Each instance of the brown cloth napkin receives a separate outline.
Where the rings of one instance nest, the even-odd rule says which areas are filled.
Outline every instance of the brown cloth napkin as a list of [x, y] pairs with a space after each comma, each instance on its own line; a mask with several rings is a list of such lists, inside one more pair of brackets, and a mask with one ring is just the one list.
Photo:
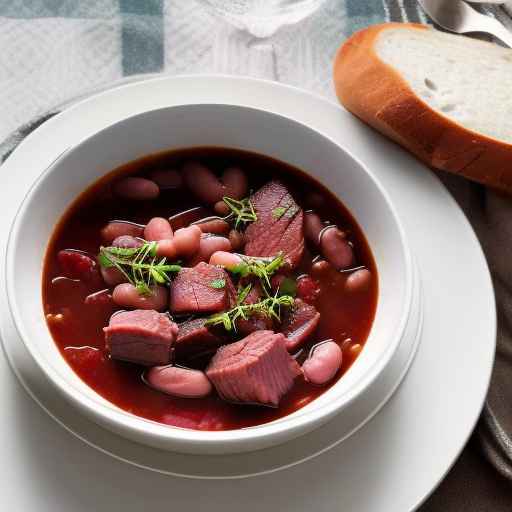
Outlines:
[[464, 211], [476, 232], [485, 253], [492, 276], [495, 290], [498, 315], [498, 332], [496, 358], [490, 388], [480, 420], [471, 440], [447, 477], [428, 501], [420, 508], [421, 512], [481, 511], [512, 512], [512, 198], [452, 175], [441, 173], [440, 177]]

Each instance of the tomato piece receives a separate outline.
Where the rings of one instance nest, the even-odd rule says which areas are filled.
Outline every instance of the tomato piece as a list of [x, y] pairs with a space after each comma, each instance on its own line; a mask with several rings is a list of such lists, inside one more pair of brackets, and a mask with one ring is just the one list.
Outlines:
[[320, 288], [319, 283], [310, 276], [307, 275], [297, 280], [296, 290], [297, 296], [306, 302], [310, 303], [315, 301], [318, 296], [320, 292]]
[[66, 249], [58, 252], [57, 259], [61, 269], [65, 276], [74, 279], [78, 279], [85, 282], [95, 284], [101, 282], [101, 278], [96, 260], [92, 257], [82, 252], [75, 250]]

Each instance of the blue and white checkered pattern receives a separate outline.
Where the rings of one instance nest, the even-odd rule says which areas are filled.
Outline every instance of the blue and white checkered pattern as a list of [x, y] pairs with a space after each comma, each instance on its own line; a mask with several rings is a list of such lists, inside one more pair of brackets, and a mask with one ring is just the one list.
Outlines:
[[336, 48], [352, 32], [368, 24], [391, 20], [426, 22], [415, 0], [328, 0], [311, 16], [301, 23], [283, 28], [270, 38], [261, 40], [235, 28], [210, 12], [201, 0], [0, 0], [0, 139], [30, 119], [72, 98], [129, 75], [158, 72], [173, 74], [211, 72], [245, 75], [277, 80], [304, 88], [332, 98], [331, 64]]
[[283, 29], [269, 39], [259, 40], [236, 29], [207, 10], [201, 1], [192, 0], [0, 0], [0, 100], [1, 104], [0, 139], [30, 119], [71, 98], [128, 75], [157, 72], [173, 74], [208, 72], [240, 74], [273, 79], [303, 87], [332, 97], [330, 78], [332, 58], [336, 49], [344, 38], [355, 30], [368, 24], [391, 19], [398, 20], [425, 21], [413, 0], [327, 0], [319, 10], [303, 22]]

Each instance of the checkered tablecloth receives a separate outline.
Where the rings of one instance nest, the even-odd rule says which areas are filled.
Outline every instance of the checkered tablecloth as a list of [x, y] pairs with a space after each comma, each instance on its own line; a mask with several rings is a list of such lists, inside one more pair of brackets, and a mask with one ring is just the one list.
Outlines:
[[[325, 0], [313, 14], [297, 24], [284, 27], [269, 38], [260, 39], [236, 28], [214, 14], [199, 0], [0, 0], [0, 141], [0, 161], [32, 130], [75, 99], [109, 86], [114, 82], [149, 73], [181, 74], [222, 73], [266, 78], [297, 86], [335, 100], [331, 76], [332, 61], [336, 50], [344, 39], [355, 31], [370, 24], [386, 21], [429, 22], [414, 0]], [[488, 403], [478, 430], [452, 471], [427, 503], [421, 508], [422, 512], [512, 511], [512, 447], [508, 430], [512, 430], [512, 334], [512, 280], [510, 272], [512, 257], [512, 202], [454, 177], [445, 177], [444, 181], [462, 206], [479, 235], [491, 267], [496, 286], [500, 315], [499, 356]], [[485, 6], [479, 8], [488, 15], [495, 16], [512, 29], [509, 13], [503, 7]]]

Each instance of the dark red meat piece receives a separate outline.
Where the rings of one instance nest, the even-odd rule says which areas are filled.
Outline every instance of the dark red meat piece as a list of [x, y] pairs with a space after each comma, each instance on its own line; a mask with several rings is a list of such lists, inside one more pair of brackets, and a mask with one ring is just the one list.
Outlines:
[[298, 348], [313, 334], [319, 323], [320, 318], [320, 314], [315, 307], [307, 303], [300, 299], [295, 299], [293, 307], [286, 310], [282, 316], [281, 331], [286, 338], [286, 347], [288, 351], [293, 352]]
[[289, 354], [286, 349], [284, 335], [264, 330], [255, 332], [240, 341], [221, 347], [211, 361], [205, 373], [214, 385], [219, 395], [224, 399], [231, 402], [267, 405], [277, 407], [281, 399], [292, 387], [296, 376], [300, 374], [300, 369], [297, 363]]
[[178, 326], [170, 320], [168, 315], [152, 310], [134, 310], [115, 313], [110, 319], [108, 327], [104, 327], [106, 346], [112, 358], [149, 366], [170, 364], [172, 357], [172, 350], [178, 331]]
[[191, 268], [182, 268], [178, 274], [171, 287], [170, 302], [170, 308], [173, 313], [212, 313], [224, 310], [229, 309], [233, 300], [235, 292], [232, 284], [228, 275], [224, 269], [202, 262]]
[[[243, 336], [245, 336], [255, 331], [272, 329], [273, 322], [271, 318], [263, 314], [253, 314], [246, 319], [242, 318], [237, 318], [236, 325], [237, 333]], [[259, 281], [252, 282], [252, 287], [249, 293], [244, 300], [242, 304], [253, 304], [263, 299], [264, 293]]]
[[246, 243], [244, 251], [247, 256], [272, 257], [282, 252], [285, 257], [287, 264], [292, 268], [298, 265], [302, 256], [304, 248], [303, 223], [303, 211], [297, 204], [284, 185], [277, 181], [270, 181], [251, 196], [251, 201], [257, 215], [258, 219], [247, 227], [245, 234]]
[[221, 330], [213, 327], [205, 326], [206, 318], [197, 318], [179, 324], [179, 329], [175, 345], [175, 355], [177, 360], [184, 359], [213, 352], [227, 340]]

